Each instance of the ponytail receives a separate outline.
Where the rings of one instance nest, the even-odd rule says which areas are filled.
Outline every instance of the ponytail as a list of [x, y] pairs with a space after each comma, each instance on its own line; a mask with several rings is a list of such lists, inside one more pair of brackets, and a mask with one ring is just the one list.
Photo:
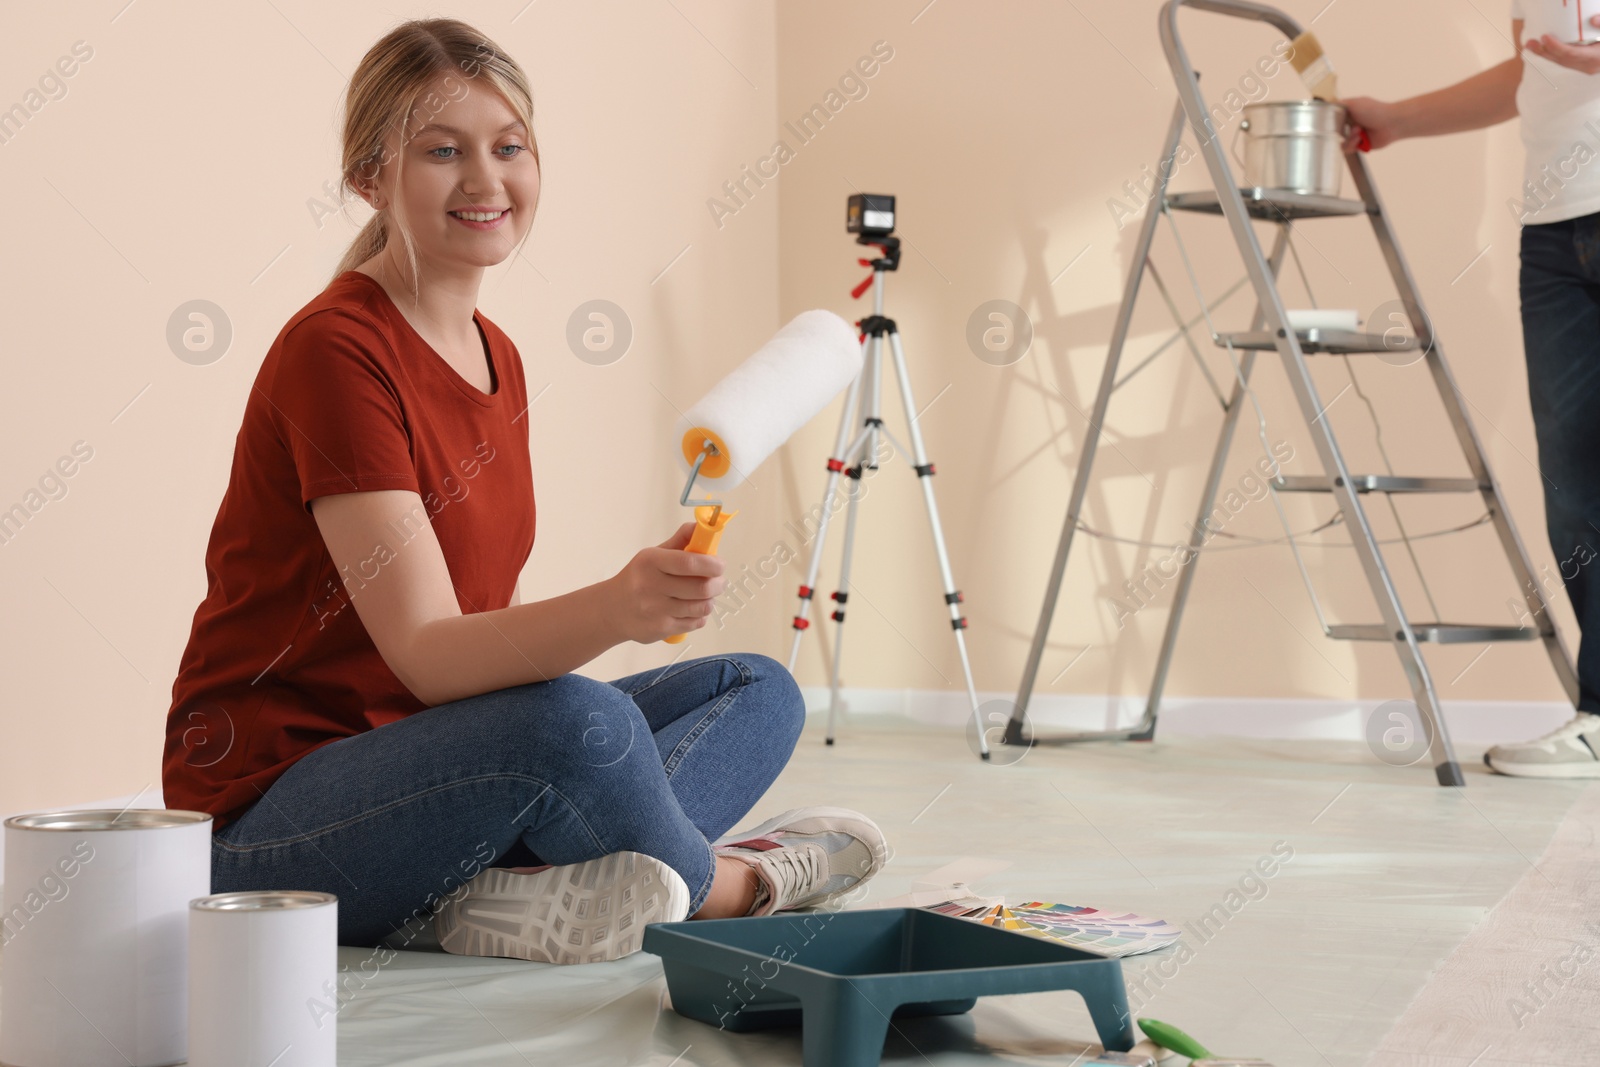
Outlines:
[[388, 240], [387, 211], [379, 211], [364, 225], [341, 259], [334, 273], [334, 278], [354, 269], [382, 251]]

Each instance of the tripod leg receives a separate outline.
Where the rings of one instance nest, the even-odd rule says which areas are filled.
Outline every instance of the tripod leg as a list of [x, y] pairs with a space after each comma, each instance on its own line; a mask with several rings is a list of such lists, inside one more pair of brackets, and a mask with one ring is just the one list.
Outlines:
[[905, 409], [915, 460], [915, 470], [919, 478], [929, 518], [943, 584], [944, 596], [963, 669], [967, 691], [982, 758], [989, 759], [990, 754], [964, 638], [967, 621], [958, 606], [964, 601], [954, 582], [931, 480], [936, 470], [926, 456], [903, 351], [897, 328], [891, 321], [888, 331], [902, 402]]
[[[828, 475], [822, 501], [816, 513], [817, 527], [804, 583], [799, 588], [799, 607], [793, 621], [794, 634], [787, 667], [791, 674], [796, 665], [803, 633], [810, 625], [809, 612], [830, 519], [833, 513], [840, 473], [844, 468], [849, 429], [854, 420], [862, 376], [858, 375], [851, 385], [842, 410], [838, 433], [832, 455], [827, 462]], [[863, 339], [863, 348], [867, 346], [868, 339]]]
[[830, 746], [834, 743], [837, 712], [840, 701], [840, 681], [845, 612], [844, 608], [847, 603], [862, 472], [875, 445], [877, 413], [876, 403], [877, 391], [873, 385], [879, 373], [882, 338], [872, 335], [862, 377], [867, 379], [865, 430], [851, 451], [856, 463], [843, 471], [851, 480], [852, 488], [849, 494], [839, 584], [832, 596], [837, 605], [830, 617], [837, 623], [831, 678], [828, 722], [825, 743]]
[[853, 489], [849, 495], [839, 587], [832, 595], [837, 604], [830, 617], [836, 622], [834, 654], [833, 658], [828, 722], [825, 743], [831, 746], [834, 742], [837, 710], [840, 702], [840, 678], [845, 612], [848, 595], [849, 581], [861, 483], [861, 469], [859, 463], [845, 472], [852, 481]]

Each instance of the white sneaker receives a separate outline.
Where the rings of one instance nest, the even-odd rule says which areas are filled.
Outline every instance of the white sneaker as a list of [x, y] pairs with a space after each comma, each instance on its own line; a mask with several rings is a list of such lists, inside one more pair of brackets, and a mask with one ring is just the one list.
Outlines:
[[515, 868], [488, 868], [469, 881], [461, 894], [448, 900], [433, 919], [441, 948], [456, 954], [518, 958], [538, 962], [569, 964], [610, 961], [638, 951], [646, 924], [686, 919], [691, 895], [682, 877], [663, 861], [638, 853], [624, 851], [571, 865]]
[[1530, 741], [1495, 745], [1484, 754], [1484, 762], [1492, 769], [1503, 774], [1526, 777], [1571, 779], [1600, 778], [1600, 715], [1580, 711], [1573, 720], [1544, 737]]
[[888, 849], [883, 833], [871, 819], [853, 810], [835, 807], [805, 807], [787, 811], [750, 830], [720, 838], [713, 850], [719, 855], [732, 855], [750, 864], [758, 879], [755, 904], [749, 915], [762, 915], [800, 908], [826, 908], [862, 886], [887, 863]]

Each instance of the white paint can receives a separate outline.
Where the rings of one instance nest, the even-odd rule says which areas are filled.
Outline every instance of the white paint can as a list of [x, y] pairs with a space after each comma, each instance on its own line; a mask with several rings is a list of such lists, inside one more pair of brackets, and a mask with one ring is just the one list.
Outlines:
[[0, 918], [4, 965], [0, 972], [0, 1063], [12, 1067], [161, 1067], [185, 1062], [187, 1033], [187, 949], [189, 900], [210, 891], [212, 817], [200, 812], [157, 809], [107, 810], [53, 812], [16, 816], [5, 820], [4, 884]]
[[278, 1067], [335, 1067], [337, 999], [337, 898], [329, 893], [279, 890], [214, 894], [192, 901], [189, 914], [189, 1067], [239, 1067], [255, 1065]]

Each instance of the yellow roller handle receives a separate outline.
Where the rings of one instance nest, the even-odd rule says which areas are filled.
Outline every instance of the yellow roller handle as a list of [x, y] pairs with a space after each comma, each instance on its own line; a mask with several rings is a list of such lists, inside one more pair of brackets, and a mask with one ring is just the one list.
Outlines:
[[[727, 523], [738, 512], [722, 510], [713, 524], [712, 513], [717, 510], [715, 506], [707, 505], [695, 507], [695, 515], [696, 525], [685, 551], [715, 556], [721, 535]], [[680, 643], [687, 638], [687, 632], [665, 637], [665, 642], [674, 644]]]

